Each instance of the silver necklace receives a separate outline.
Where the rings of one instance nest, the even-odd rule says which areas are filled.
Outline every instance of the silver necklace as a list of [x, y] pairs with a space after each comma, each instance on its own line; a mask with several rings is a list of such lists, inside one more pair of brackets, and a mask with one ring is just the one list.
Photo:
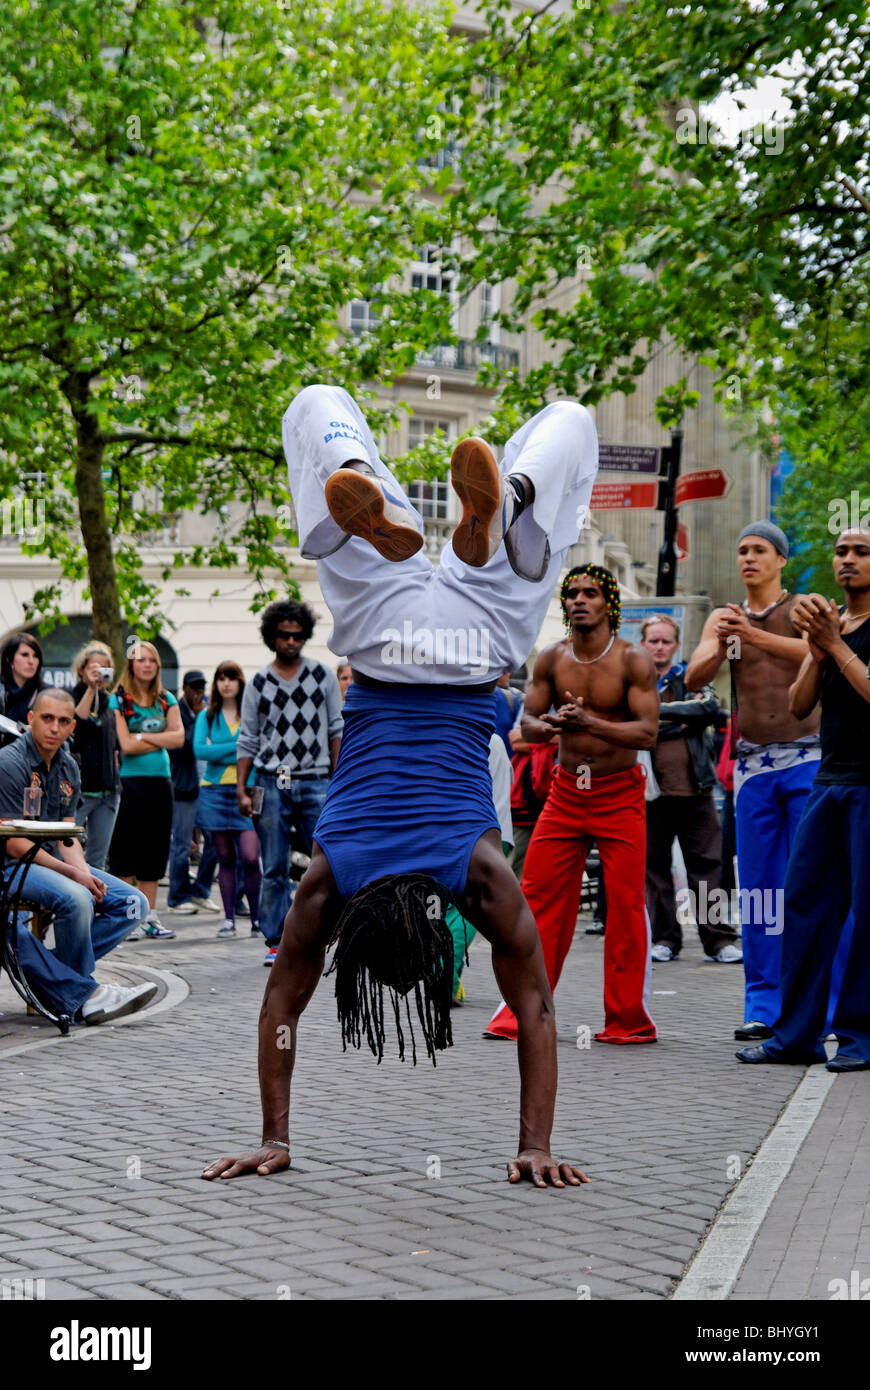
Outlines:
[[748, 600], [744, 599], [742, 606], [747, 616], [754, 619], [759, 620], [765, 617], [788, 597], [788, 591], [782, 590], [780, 596], [765, 608], [757, 612], [750, 609], [748, 605]]
[[573, 650], [573, 645], [569, 650], [574, 660], [580, 664], [592, 664], [602, 659], [611, 649], [616, 637], [615, 631], [611, 636], [610, 640], [605, 648], [599, 655], [594, 658], [584, 660], [584, 659], [577, 657]]

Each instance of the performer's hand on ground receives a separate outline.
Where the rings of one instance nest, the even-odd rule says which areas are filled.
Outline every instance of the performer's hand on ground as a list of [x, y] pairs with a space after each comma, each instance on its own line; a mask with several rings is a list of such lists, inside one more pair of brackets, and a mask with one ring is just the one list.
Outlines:
[[236, 1158], [223, 1158], [215, 1161], [206, 1167], [201, 1175], [204, 1179], [209, 1180], [219, 1177], [224, 1178], [232, 1178], [248, 1173], [255, 1172], [261, 1176], [285, 1170], [291, 1166], [291, 1154], [285, 1149], [267, 1144], [257, 1150], [243, 1154]]
[[510, 1182], [515, 1183], [527, 1179], [539, 1187], [546, 1187], [549, 1183], [556, 1187], [564, 1187], [568, 1185], [580, 1185], [590, 1181], [587, 1175], [576, 1166], [568, 1163], [557, 1163], [548, 1151], [537, 1149], [527, 1149], [519, 1153], [515, 1160], [508, 1162], [507, 1167]]

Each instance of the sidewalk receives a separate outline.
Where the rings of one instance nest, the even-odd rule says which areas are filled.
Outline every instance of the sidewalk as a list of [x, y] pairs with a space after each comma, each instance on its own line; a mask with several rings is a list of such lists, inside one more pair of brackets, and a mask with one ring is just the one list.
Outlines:
[[[455, 1047], [432, 1066], [399, 1064], [392, 1046], [380, 1068], [368, 1052], [342, 1054], [331, 980], [323, 982], [301, 1023], [291, 1128], [294, 1168], [281, 1177], [207, 1184], [198, 1177], [206, 1161], [257, 1144], [256, 1023], [265, 979], [263, 940], [249, 938], [244, 918], [237, 941], [217, 941], [218, 916], [172, 919], [178, 939], [125, 945], [110, 957], [115, 971], [153, 966], [188, 981], [191, 995], [168, 1012], [65, 1040], [19, 1019], [5, 1029], [36, 1048], [0, 1058], [0, 1277], [44, 1278], [46, 1298], [664, 1299], [672, 1292], [723, 1201], [802, 1078], [803, 1069], [741, 1068], [734, 1060], [733, 1027], [741, 1019], [742, 973], [739, 967], [706, 965], [691, 933], [680, 961], [655, 967], [652, 1003], [661, 1041], [643, 1048], [577, 1047], [578, 1030], [601, 1027], [601, 939], [577, 935], [557, 992], [560, 1082], [553, 1142], [554, 1156], [580, 1163], [594, 1181], [580, 1189], [544, 1192], [506, 1184], [504, 1164], [515, 1152], [519, 1092], [515, 1047], [480, 1037], [497, 998], [485, 942], [476, 940], [465, 975], [468, 1003], [454, 1014]], [[837, 1078], [831, 1098], [858, 1095], [866, 1103], [865, 1078]]]

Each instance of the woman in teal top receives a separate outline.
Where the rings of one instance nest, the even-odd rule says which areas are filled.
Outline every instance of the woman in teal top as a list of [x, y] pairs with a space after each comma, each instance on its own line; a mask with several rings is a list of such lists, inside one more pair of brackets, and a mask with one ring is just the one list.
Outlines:
[[130, 883], [135, 879], [149, 904], [148, 917], [130, 937], [173, 937], [175, 932], [162, 927], [156, 914], [157, 886], [166, 869], [170, 841], [173, 803], [168, 750], [182, 746], [185, 737], [176, 698], [162, 687], [160, 655], [152, 644], [141, 641], [129, 652], [121, 678], [108, 703], [114, 713], [120, 750], [121, 799], [109, 853], [110, 872]]
[[[251, 932], [258, 932], [260, 887], [262, 878], [259, 861], [259, 840], [252, 820], [240, 814], [237, 801], [236, 749], [241, 719], [241, 705], [245, 682], [241, 668], [234, 661], [223, 661], [216, 670], [208, 706], [199, 713], [194, 727], [193, 748], [195, 757], [206, 764], [200, 787], [196, 825], [211, 832], [219, 863], [219, 887], [226, 915], [217, 937], [235, 937], [236, 863], [240, 855], [245, 885], [245, 893], [251, 912]], [[247, 785], [254, 784], [253, 768]]]

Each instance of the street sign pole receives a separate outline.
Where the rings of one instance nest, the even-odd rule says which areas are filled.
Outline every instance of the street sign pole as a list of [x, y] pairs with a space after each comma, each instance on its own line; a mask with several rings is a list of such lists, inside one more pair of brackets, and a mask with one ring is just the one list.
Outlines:
[[657, 596], [672, 597], [675, 593], [677, 566], [676, 536], [678, 516], [675, 500], [676, 483], [680, 473], [682, 442], [682, 430], [671, 431], [671, 445], [662, 451], [663, 463], [667, 460], [667, 473], [663, 489], [663, 508], [665, 515], [663, 544], [659, 552], [656, 589]]

